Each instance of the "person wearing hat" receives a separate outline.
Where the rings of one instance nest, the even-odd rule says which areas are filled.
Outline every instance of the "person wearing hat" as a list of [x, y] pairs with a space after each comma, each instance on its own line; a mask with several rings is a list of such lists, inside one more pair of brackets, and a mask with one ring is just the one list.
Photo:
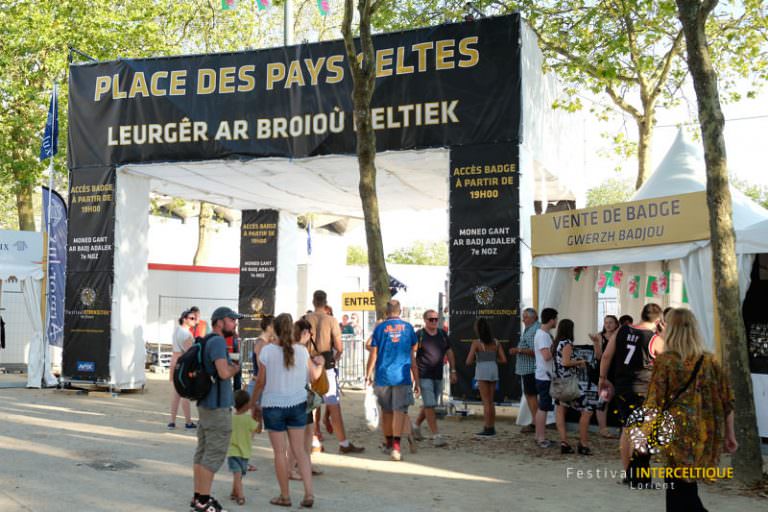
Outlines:
[[208, 394], [197, 402], [198, 410], [197, 446], [194, 456], [193, 472], [194, 476], [194, 496], [191, 508], [196, 511], [213, 512], [221, 512], [222, 508], [219, 502], [211, 496], [211, 488], [215, 474], [224, 462], [230, 441], [231, 429], [231, 408], [234, 403], [231, 378], [241, 370], [239, 364], [231, 361], [228, 354], [225, 338], [236, 334], [237, 322], [242, 316], [228, 307], [221, 306], [214, 311], [211, 318], [212, 333], [206, 337], [203, 360], [207, 373], [217, 376]]

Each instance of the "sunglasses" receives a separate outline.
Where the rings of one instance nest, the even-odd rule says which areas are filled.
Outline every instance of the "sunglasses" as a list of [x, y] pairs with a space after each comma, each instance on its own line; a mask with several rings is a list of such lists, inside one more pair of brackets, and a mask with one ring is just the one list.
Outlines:
[[440, 319], [436, 318], [427, 318], [426, 320], [430, 322], [436, 322]]

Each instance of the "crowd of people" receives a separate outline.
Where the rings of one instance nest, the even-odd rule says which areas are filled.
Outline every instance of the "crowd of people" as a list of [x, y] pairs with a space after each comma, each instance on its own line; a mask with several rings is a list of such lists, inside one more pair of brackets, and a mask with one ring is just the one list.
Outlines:
[[[561, 454], [591, 455], [589, 428], [592, 416], [596, 414], [599, 436], [617, 438], [608, 428], [608, 411], [616, 411], [622, 427], [618, 443], [626, 484], [634, 488], [651, 487], [648, 470], [653, 451], [662, 453], [669, 467], [714, 467], [722, 450], [736, 451], [732, 399], [727, 379], [713, 355], [705, 351], [692, 313], [686, 309], [661, 308], [656, 304], [646, 304], [636, 325], [630, 316], [606, 316], [601, 332], [590, 335], [590, 351], [576, 345], [574, 321], [560, 318], [554, 308], [522, 311], [524, 329], [518, 344], [506, 350], [493, 335], [489, 321], [478, 317], [465, 365], [473, 371], [483, 407], [483, 429], [475, 435], [485, 438], [496, 436], [494, 399], [501, 366], [507, 364], [507, 355], [515, 357], [514, 372], [520, 376], [524, 399], [533, 416], [533, 424], [522, 426], [522, 432], [534, 434], [535, 443], [543, 449], [559, 445], [546, 438], [547, 415], [554, 410]], [[211, 494], [212, 479], [225, 460], [233, 477], [231, 500], [240, 505], [246, 503], [241, 479], [250, 471], [251, 437], [265, 428], [272, 446], [279, 493], [270, 503], [290, 507], [289, 479], [301, 480], [305, 490], [300, 505], [308, 509], [314, 505], [313, 477], [323, 473], [311, 461], [313, 451], [323, 450], [320, 423], [337, 438], [339, 454], [353, 454], [365, 451], [347, 438], [341, 408], [338, 365], [343, 349], [341, 335], [349, 321], [338, 322], [331, 313], [325, 292], [318, 290], [313, 294], [313, 309], [296, 321], [287, 313], [262, 318], [260, 337], [252, 347], [253, 373], [245, 391], [231, 381], [241, 370], [231, 351], [237, 345], [236, 328], [239, 314], [224, 306], [214, 310], [209, 327], [201, 325], [197, 308], [183, 311], [174, 334], [172, 366], [198, 337], [206, 334], [203, 357], [206, 369], [217, 377], [208, 395], [198, 402], [198, 424], [192, 421], [189, 403], [174, 392], [168, 428], [174, 428], [180, 404], [185, 417], [185, 428], [197, 430], [198, 445], [194, 456], [194, 496], [190, 506], [196, 511], [219, 512], [224, 508]], [[449, 363], [451, 383], [457, 383], [455, 356], [435, 309], [424, 312], [424, 327], [418, 330], [400, 317], [401, 307], [396, 299], [386, 304], [386, 318], [379, 321], [366, 345], [369, 351], [365, 374], [366, 384], [372, 385], [380, 410], [381, 448], [394, 462], [404, 459], [402, 441], [423, 440], [422, 425], [426, 421], [435, 447], [446, 446], [447, 440], [440, 434], [435, 410], [442, 397], [444, 364]], [[665, 414], [673, 408], [686, 420], [674, 425], [675, 434], [661, 441], [631, 434], [630, 425], [642, 425], [647, 410]], [[666, 478], [667, 509], [703, 510], [695, 480]], [[565, 419], [569, 409], [578, 412], [578, 439], [575, 449], [569, 442]], [[420, 394], [422, 405], [413, 424], [408, 411]], [[562, 386], [579, 382], [563, 400]]]

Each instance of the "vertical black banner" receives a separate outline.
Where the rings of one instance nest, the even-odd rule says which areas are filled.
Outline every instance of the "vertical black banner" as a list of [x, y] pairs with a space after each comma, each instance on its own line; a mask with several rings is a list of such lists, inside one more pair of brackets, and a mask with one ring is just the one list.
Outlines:
[[99, 167], [79, 170], [70, 174], [68, 229], [68, 243], [63, 356], [63, 376], [71, 380], [94, 381], [108, 381], [110, 377], [109, 359], [111, 338], [111, 320], [114, 249], [115, 205], [114, 197], [115, 171], [114, 167]]
[[239, 293], [239, 312], [245, 316], [239, 323], [239, 333], [242, 338], [256, 337], [260, 332], [260, 321], [263, 316], [274, 314], [275, 305], [277, 262], [278, 211], [269, 209], [262, 210], [242, 210]]
[[[480, 400], [474, 379], [474, 368], [464, 365], [472, 340], [477, 339], [473, 325], [478, 318], [483, 317], [490, 321], [494, 337], [503, 344], [506, 353], [510, 342], [516, 342], [520, 332], [519, 302], [520, 294], [518, 148], [516, 144], [487, 144], [451, 148], [450, 191], [450, 287], [449, 298], [450, 320], [450, 338], [458, 366], [459, 382], [452, 386], [451, 393], [453, 397]], [[495, 397], [497, 401], [517, 400], [521, 393], [519, 382], [515, 377], [513, 359], [499, 367], [500, 378]]]

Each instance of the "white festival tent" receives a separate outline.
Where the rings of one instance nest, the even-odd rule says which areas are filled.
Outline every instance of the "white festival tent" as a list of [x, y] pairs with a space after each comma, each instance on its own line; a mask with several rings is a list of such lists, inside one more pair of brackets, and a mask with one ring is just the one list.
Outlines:
[[1, 230], [0, 235], [0, 290], [5, 282], [15, 281], [19, 283], [28, 320], [29, 346], [27, 388], [40, 388], [44, 382], [46, 386], [54, 386], [59, 382], [51, 372], [51, 363], [50, 350], [44, 337], [43, 316], [41, 312], [41, 292], [44, 275], [42, 233], [34, 232]]
[[[707, 350], [720, 353], [720, 343], [716, 332], [711, 244], [709, 240], [631, 248], [535, 256], [532, 264], [538, 268], [538, 308], [555, 307], [561, 317], [575, 320], [577, 344], [588, 343], [587, 333], [596, 331], [598, 294], [594, 285], [600, 272], [619, 264], [624, 276], [657, 274], [664, 271], [670, 272], [671, 294], [648, 298], [642, 292], [639, 298], [633, 298], [626, 287], [619, 287], [618, 296], [620, 311], [637, 318], [644, 303], [655, 301], [663, 306], [684, 307], [683, 290], [685, 286], [689, 300], [688, 306], [696, 315]], [[700, 147], [688, 141], [681, 130], [656, 171], [630, 200], [635, 201], [706, 191], [705, 165]], [[742, 303], [749, 287], [753, 263], [756, 254], [768, 252], [768, 211], [731, 186], [734, 228], [736, 232], [740, 295]], [[768, 375], [753, 374], [754, 397], [762, 396], [768, 392]], [[768, 410], [758, 411], [761, 435], [768, 435]], [[578, 281], [574, 277], [573, 268], [587, 267]]]

